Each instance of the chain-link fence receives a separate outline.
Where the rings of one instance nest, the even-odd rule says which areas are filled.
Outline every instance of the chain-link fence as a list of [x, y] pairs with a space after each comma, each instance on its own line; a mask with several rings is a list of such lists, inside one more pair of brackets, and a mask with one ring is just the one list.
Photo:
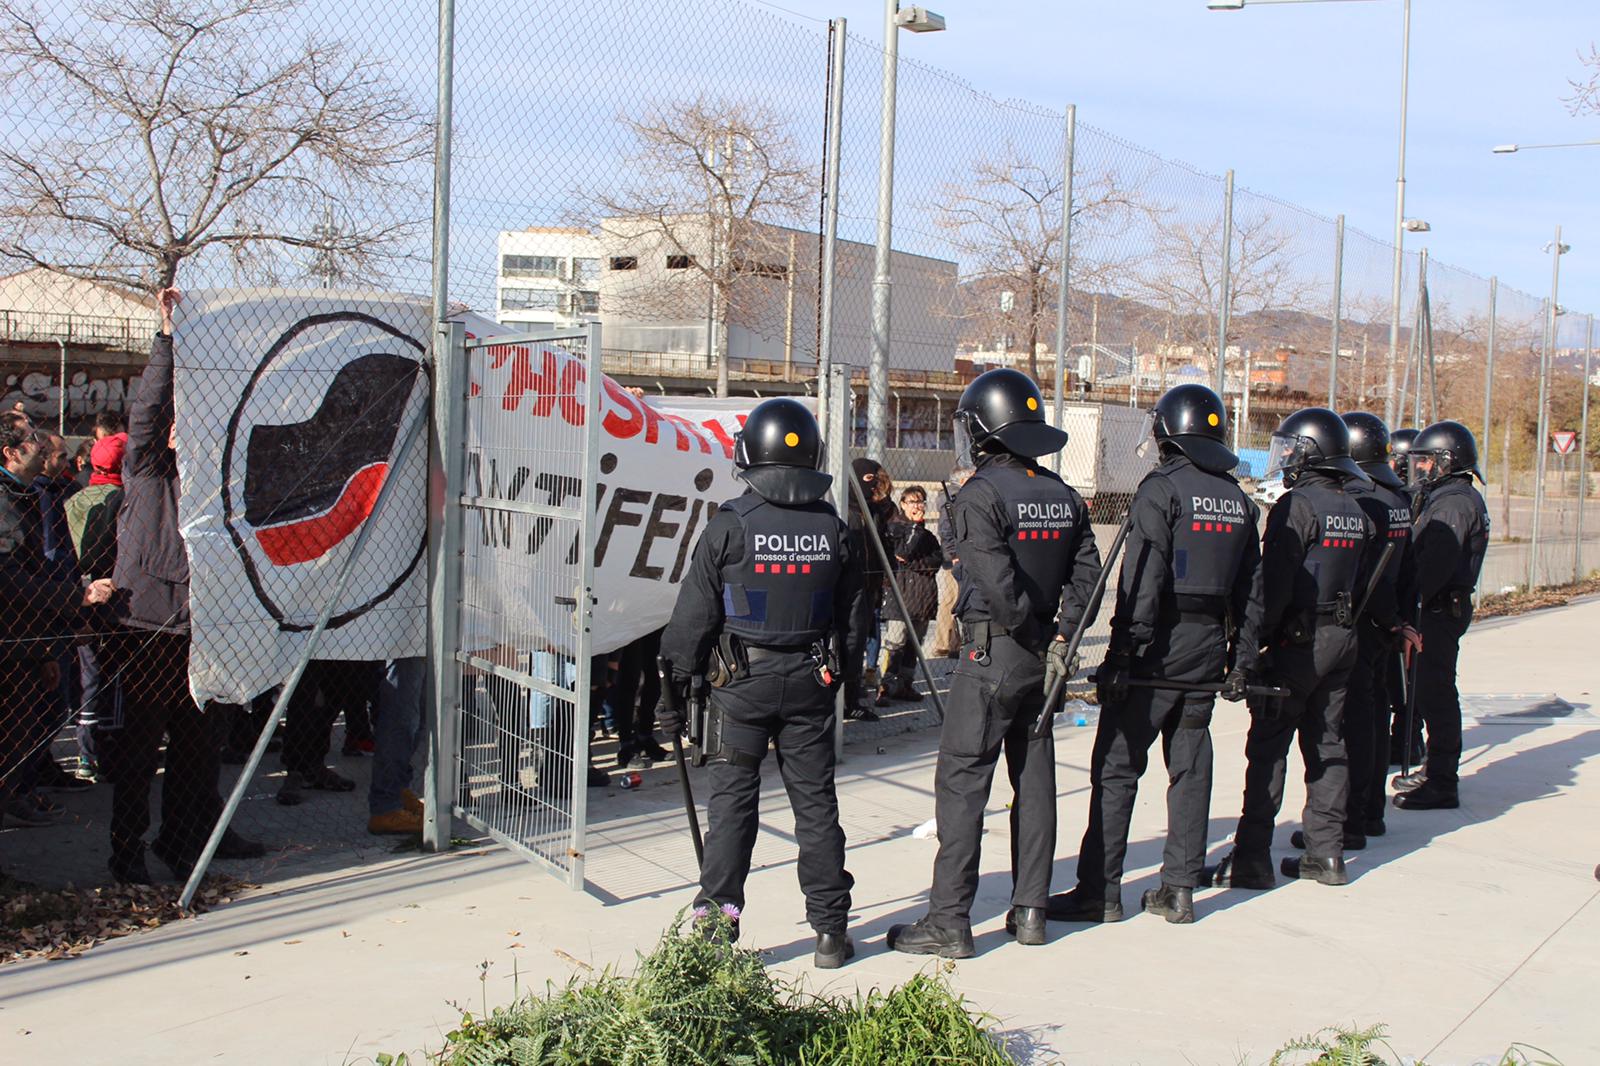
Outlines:
[[[572, 337], [600, 325], [599, 363], [616, 383], [660, 402], [607, 400], [611, 416], [664, 430], [706, 465], [682, 493], [609, 496], [604, 462], [592, 487], [604, 528], [643, 538], [626, 560], [649, 579], [674, 584], [726, 461], [712, 422], [658, 412], [691, 398], [821, 394], [824, 362], [850, 371], [850, 457], [875, 461], [893, 484], [881, 529], [904, 562], [909, 619], [889, 595], [858, 700], [847, 743], [937, 720], [905, 633], [919, 633], [942, 686], [953, 588], [937, 532], [954, 466], [949, 416], [965, 385], [988, 366], [1013, 365], [1036, 377], [1071, 438], [1059, 469], [1089, 502], [1103, 543], [1148, 464], [1134, 454], [1155, 397], [1181, 381], [1221, 382], [1245, 479], [1256, 489], [1271, 427], [1299, 406], [1372, 409], [1401, 425], [1455, 417], [1477, 432], [1496, 533], [1483, 590], [1570, 580], [1600, 556], [1581, 551], [1600, 526], [1587, 512], [1587, 317], [1407, 250], [1393, 314], [1393, 246], [1333, 219], [1163, 156], [1051, 106], [996, 99], [946, 72], [899, 59], [891, 178], [884, 164], [884, 42], [742, 0], [680, 0], [645, 16], [623, 4], [529, 5], [463, 0], [454, 7], [448, 157], [436, 159], [438, 13], [428, 5], [168, 1], [146, 12], [1, 4], [5, 148], [0, 153], [0, 351], [7, 430], [5, 788], [0, 867], [34, 880], [88, 882], [133, 868], [134, 841], [147, 836], [180, 873], [194, 859], [226, 802], [238, 801], [219, 867], [260, 879], [367, 861], [417, 834], [426, 793], [560, 866], [583, 789], [663, 761], [652, 735], [648, 637], [586, 659], [521, 624], [573, 599], [569, 557], [508, 571], [518, 610], [461, 615], [448, 684], [424, 667], [426, 625], [459, 608], [426, 583], [422, 450], [395, 476], [404, 433], [429, 402], [435, 315], [423, 293], [505, 331]], [[530, 435], [515, 466], [550, 480], [530, 512], [467, 478], [442, 512], [462, 519], [466, 578], [490, 528], [524, 540], [578, 523], [577, 494]], [[150, 360], [161, 288], [184, 287], [175, 358]], [[494, 395], [470, 393], [434, 457], [460, 445], [497, 410]], [[440, 700], [431, 788], [415, 770], [424, 696]], [[439, 257], [428, 243], [434, 164], [451, 177]], [[385, 487], [396, 518], [341, 573]], [[325, 608], [329, 625], [289, 700], [279, 701]], [[503, 401], [543, 372], [511, 361]], [[81, 604], [102, 577], [119, 587], [110, 604]], [[471, 624], [512, 627], [475, 646]], [[1093, 666], [1109, 610], [1084, 643]]]

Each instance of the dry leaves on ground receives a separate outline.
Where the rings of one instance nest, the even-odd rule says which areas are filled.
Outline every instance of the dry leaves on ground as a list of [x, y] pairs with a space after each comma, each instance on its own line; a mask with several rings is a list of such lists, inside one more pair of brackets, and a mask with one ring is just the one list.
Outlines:
[[1592, 577], [1579, 582], [1527, 592], [1518, 592], [1484, 597], [1480, 606], [1474, 613], [1477, 619], [1518, 615], [1541, 609], [1566, 606], [1572, 599], [1600, 592], [1600, 577]]
[[[58, 959], [76, 957], [99, 943], [161, 925], [185, 916], [177, 904], [183, 886], [175, 883], [153, 886], [121, 885], [82, 889], [45, 889], [8, 879], [0, 882], [0, 964], [33, 958]], [[200, 912], [232, 901], [239, 893], [254, 886], [234, 878], [207, 876], [195, 898], [193, 911]]]

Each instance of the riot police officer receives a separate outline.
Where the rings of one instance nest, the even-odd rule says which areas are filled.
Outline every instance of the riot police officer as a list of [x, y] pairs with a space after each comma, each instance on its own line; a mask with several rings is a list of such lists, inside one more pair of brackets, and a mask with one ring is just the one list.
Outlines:
[[[1411, 759], [1404, 759], [1405, 749], [1401, 734], [1405, 731], [1409, 669], [1403, 671], [1397, 662], [1386, 676], [1390, 715], [1389, 765], [1415, 765], [1421, 761], [1423, 727], [1420, 720], [1412, 723]], [[1414, 521], [1420, 509], [1421, 492], [1411, 484], [1407, 454], [1419, 431], [1415, 428], [1405, 427], [1391, 431], [1388, 465], [1401, 483]], [[1413, 626], [1416, 621], [1414, 585], [1408, 591], [1411, 602], [1407, 608]], [[1385, 791], [1378, 798], [1386, 804], [1387, 796]], [[1409, 539], [1414, 543], [1414, 533]]]
[[1413, 563], [1410, 539], [1412, 522], [1410, 495], [1390, 464], [1390, 433], [1381, 418], [1368, 412], [1350, 412], [1342, 416], [1350, 432], [1350, 455], [1371, 480], [1369, 485], [1351, 481], [1346, 489], [1384, 534], [1383, 547], [1394, 546], [1373, 590], [1372, 601], [1357, 627], [1358, 659], [1348, 684], [1343, 725], [1350, 770], [1350, 786], [1345, 826], [1344, 850], [1358, 850], [1366, 846], [1366, 837], [1385, 834], [1386, 784], [1389, 750], [1391, 704], [1388, 674], [1397, 667], [1396, 644], [1403, 659], [1410, 659], [1405, 649], [1415, 645]]
[[1175, 924], [1194, 921], [1192, 893], [1202, 872], [1209, 815], [1213, 754], [1209, 726], [1215, 697], [1212, 692], [1183, 692], [1129, 684], [1130, 678], [1220, 685], [1229, 672], [1229, 620], [1243, 618], [1259, 561], [1258, 510], [1231, 475], [1239, 460], [1226, 446], [1226, 410], [1215, 393], [1201, 384], [1183, 384], [1166, 392], [1155, 406], [1152, 430], [1160, 449], [1161, 463], [1140, 483], [1132, 502], [1107, 655], [1097, 674], [1101, 711], [1091, 762], [1091, 792], [1088, 824], [1078, 855], [1077, 887], [1051, 898], [1047, 916], [1057, 920], [1101, 922], [1122, 918], [1121, 881], [1137, 787], [1154, 740], [1161, 738], [1168, 771], [1168, 831], [1160, 888], [1145, 892], [1141, 907]]
[[851, 558], [845, 525], [824, 497], [833, 479], [818, 470], [824, 452], [813, 415], [794, 399], [765, 400], [752, 411], [735, 444], [735, 463], [750, 488], [720, 507], [699, 539], [661, 644], [662, 668], [671, 689], [660, 723], [671, 733], [682, 732], [686, 694], [691, 678], [710, 669], [712, 713], [722, 715], [722, 760], [712, 763], [707, 832], [696, 909], [728, 911], [735, 916], [735, 936], [757, 831], [761, 765], [769, 746], [774, 746], [795, 819], [799, 880], [806, 897], [807, 919], [817, 933], [815, 964], [820, 968], [837, 968], [855, 954], [846, 932], [853, 880], [844, 867], [844, 846], [835, 787], [834, 695], [838, 643], [847, 642], [861, 587], [861, 560]]
[[1454, 421], [1440, 421], [1419, 432], [1408, 455], [1413, 483], [1423, 486], [1423, 502], [1415, 524], [1416, 580], [1422, 648], [1415, 679], [1417, 708], [1426, 723], [1428, 740], [1425, 767], [1408, 777], [1396, 778], [1395, 806], [1407, 810], [1458, 808], [1458, 776], [1462, 742], [1461, 710], [1455, 681], [1459, 643], [1472, 621], [1472, 599], [1488, 545], [1490, 526], [1486, 503], [1471, 479], [1481, 476], [1475, 439], [1466, 427]]
[[[1232, 852], [1212, 871], [1211, 884], [1264, 890], [1276, 884], [1269, 856], [1273, 827], [1282, 802], [1289, 746], [1298, 738], [1308, 791], [1304, 815], [1305, 857], [1285, 860], [1284, 874], [1332, 885], [1346, 884], [1342, 836], [1348, 795], [1348, 765], [1341, 729], [1348, 676], [1356, 661], [1355, 614], [1361, 575], [1371, 566], [1379, 530], [1344, 487], [1346, 481], [1367, 479], [1349, 455], [1349, 429], [1334, 411], [1310, 407], [1288, 416], [1273, 434], [1268, 476], [1281, 470], [1289, 491], [1274, 504], [1266, 522], [1257, 584], [1241, 635], [1241, 661], [1235, 668], [1247, 676], [1258, 674], [1289, 691], [1280, 701], [1251, 697], [1245, 792]], [[1252, 653], [1265, 647], [1258, 664]]]
[[1056, 812], [1053, 734], [1032, 735], [1048, 690], [1057, 675], [1071, 676], [1077, 664], [1066, 662], [1066, 638], [1082, 621], [1101, 566], [1085, 504], [1076, 492], [1034, 460], [1061, 450], [1068, 436], [1044, 421], [1040, 389], [1018, 370], [995, 369], [978, 376], [964, 392], [954, 417], [958, 451], [975, 461], [976, 471], [953, 499], [954, 553], [961, 559], [962, 577], [956, 612], [963, 626], [963, 646], [953, 678], [942, 731], [934, 786], [939, 843], [927, 915], [914, 923], [890, 928], [888, 946], [907, 953], [966, 958], [974, 953], [969, 914], [977, 891], [983, 813], [1000, 753], [1004, 751], [1014, 794], [1011, 815], [1013, 892], [1008, 927], [1022, 944], [1042, 945], [1055, 842]]

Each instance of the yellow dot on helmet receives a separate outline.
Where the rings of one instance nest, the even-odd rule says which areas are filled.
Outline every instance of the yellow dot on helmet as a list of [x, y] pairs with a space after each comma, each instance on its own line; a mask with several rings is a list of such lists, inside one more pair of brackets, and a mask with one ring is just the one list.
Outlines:
[[1218, 425], [1220, 420], [1218, 415], [1215, 413], [1210, 413], [1208, 416], [1208, 424], [1214, 427]]
[[788, 432], [784, 438], [786, 445], [792, 448], [797, 446], [799, 442], [799, 437], [797, 433], [793, 432]]
[[1037, 399], [1030, 397], [1027, 400], [1027, 405], [1030, 410], [1037, 410], [1039, 405]]

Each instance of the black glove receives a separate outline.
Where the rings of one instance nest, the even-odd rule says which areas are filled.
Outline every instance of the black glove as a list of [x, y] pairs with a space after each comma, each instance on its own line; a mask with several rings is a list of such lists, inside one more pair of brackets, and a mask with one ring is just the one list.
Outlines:
[[1102, 708], [1121, 703], [1126, 697], [1129, 685], [1131, 657], [1125, 653], [1109, 653], [1097, 671], [1097, 694]]
[[664, 659], [659, 662], [661, 689], [661, 705], [656, 717], [658, 726], [672, 736], [682, 735], [686, 727], [691, 679], [689, 675], [676, 673]]
[[1048, 697], [1058, 679], [1064, 683], [1077, 673], [1079, 662], [1075, 653], [1069, 661], [1067, 655], [1068, 641], [1057, 639], [1051, 641], [1047, 647], [1045, 658], [1045, 674], [1043, 684], [1044, 694]]
[[1223, 683], [1219, 693], [1222, 699], [1231, 702], [1237, 702], [1245, 698], [1250, 680], [1245, 670], [1236, 666], [1227, 676]]

